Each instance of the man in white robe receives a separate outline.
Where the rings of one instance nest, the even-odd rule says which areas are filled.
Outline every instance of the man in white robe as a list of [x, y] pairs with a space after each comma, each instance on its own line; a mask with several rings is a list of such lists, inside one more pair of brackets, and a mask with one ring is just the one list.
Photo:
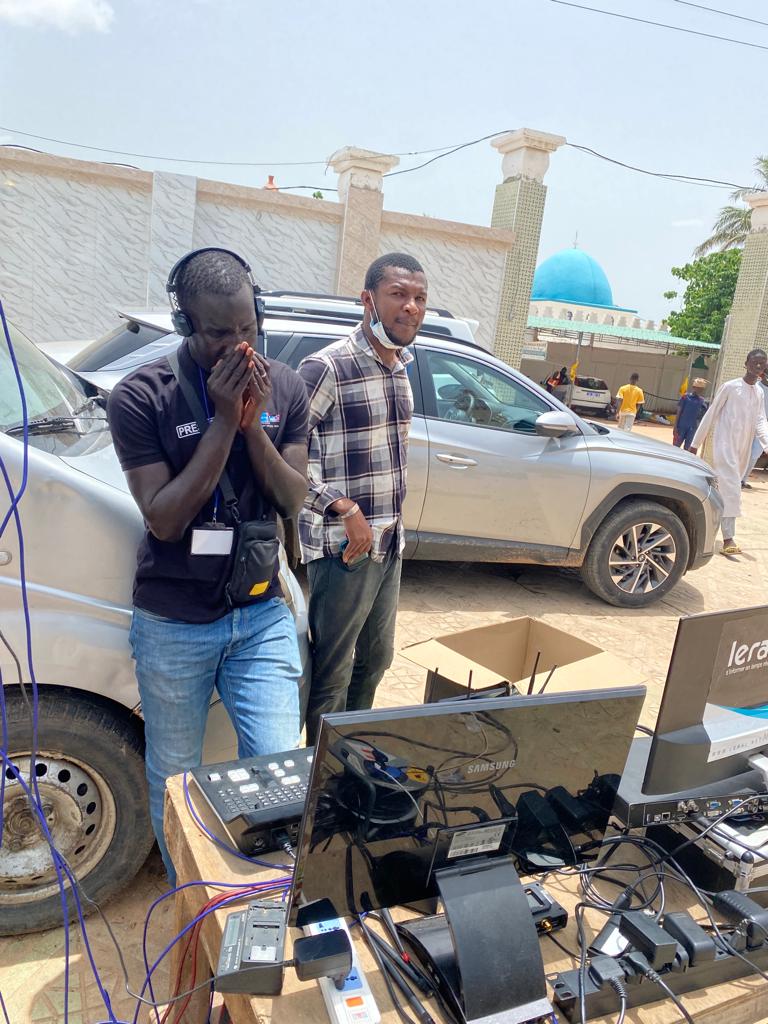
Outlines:
[[742, 552], [735, 540], [735, 519], [741, 516], [741, 480], [749, 464], [753, 436], [758, 438], [764, 451], [768, 451], [768, 422], [765, 411], [762, 390], [758, 383], [768, 364], [768, 357], [763, 350], [757, 349], [748, 354], [745, 364], [746, 371], [743, 377], [729, 381], [722, 385], [711, 403], [694, 436], [691, 450], [694, 454], [712, 432], [712, 463], [718, 479], [718, 487], [724, 506], [721, 528], [723, 537], [723, 554], [738, 554]]

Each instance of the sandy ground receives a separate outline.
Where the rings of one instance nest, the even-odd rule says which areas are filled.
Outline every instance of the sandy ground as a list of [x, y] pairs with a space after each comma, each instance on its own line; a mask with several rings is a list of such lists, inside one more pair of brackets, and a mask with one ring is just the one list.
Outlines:
[[[667, 598], [645, 610], [629, 611], [605, 605], [585, 589], [576, 572], [530, 567], [412, 562], [405, 565], [395, 649], [433, 636], [500, 621], [519, 615], [531, 615], [578, 635], [623, 658], [628, 667], [647, 676], [649, 691], [643, 717], [649, 725], [655, 720], [679, 616], [685, 614], [765, 603], [768, 562], [768, 472], [753, 473], [751, 490], [744, 493], [744, 518], [738, 523], [738, 536], [745, 553], [736, 559], [718, 555], [704, 568], [684, 578]], [[0, 987], [11, 1024], [56, 1024], [63, 1020], [64, 970], [62, 929], [0, 942]], [[126, 893], [104, 908], [124, 951], [131, 979], [140, 979], [142, 925], [149, 905], [164, 891], [164, 877], [158, 855], [154, 853]], [[92, 976], [77, 928], [73, 930], [69, 1020], [74, 1024], [91, 1024], [108, 1019]], [[132, 1020], [135, 1002], [124, 993], [116, 956], [99, 918], [90, 917], [87, 925], [92, 948], [119, 1020]], [[422, 700], [425, 673], [398, 654], [379, 691], [379, 705], [413, 704]], [[156, 956], [172, 936], [172, 915], [168, 900], [154, 914], [149, 946]], [[639, 430], [664, 441], [671, 439], [669, 427], [643, 426]], [[158, 991], [165, 989], [161, 972]], [[149, 1019], [145, 1010], [139, 1020]]]

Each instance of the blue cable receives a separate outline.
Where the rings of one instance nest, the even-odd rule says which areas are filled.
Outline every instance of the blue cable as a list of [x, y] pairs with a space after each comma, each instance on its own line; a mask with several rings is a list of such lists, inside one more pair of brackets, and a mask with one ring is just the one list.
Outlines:
[[3, 1016], [4, 1018], [5, 1024], [10, 1024], [10, 1021], [2, 995], [0, 991], [0, 1009], [2, 1009]]
[[[158, 905], [167, 899], [186, 888], [200, 886], [206, 886], [210, 888], [225, 888], [242, 889], [243, 883], [225, 882], [210, 882], [201, 880], [188, 882], [169, 890], [156, 899], [151, 905], [146, 915], [143, 930], [142, 947], [145, 976], [149, 975], [149, 966], [147, 952], [147, 945], [148, 931], [152, 914]], [[153, 1002], [155, 998], [151, 981], [148, 987]], [[155, 1013], [159, 1023], [159, 1014], [155, 1006]]]
[[18, 506], [27, 486], [29, 450], [28, 415], [25, 391], [9, 330], [2, 301], [0, 299], [0, 319], [9, 353], [13, 365], [22, 408], [23, 424], [23, 462], [22, 481], [19, 491], [15, 494], [3, 460], [0, 457], [0, 465], [11, 503], [10, 507], [0, 527], [0, 538], [13, 514], [17, 530], [19, 549], [19, 574], [25, 625], [27, 656], [33, 695], [32, 747], [33, 757], [30, 763], [30, 781], [33, 786], [38, 803], [42, 806], [35, 768], [34, 757], [38, 748], [38, 691], [33, 662], [31, 636], [31, 621], [29, 609], [26, 578], [24, 538]]
[[[58, 881], [63, 914], [65, 967], [64, 976], [64, 1024], [68, 1024], [69, 992], [69, 956], [70, 952], [69, 921], [64, 881], [56, 857], [53, 862]], [[18, 509], [14, 506], [13, 513], [19, 539], [20, 563], [20, 576], [22, 583], [22, 596], [26, 602], [26, 578], [24, 573], [23, 534]], [[33, 749], [37, 750], [37, 730], [38, 696], [36, 682], [31, 671], [33, 698], [33, 720], [32, 724], [33, 740]], [[42, 815], [42, 807], [34, 766], [30, 761], [30, 780], [36, 791], [36, 803], [33, 801], [37, 811]], [[0, 456], [0, 469], [10, 497], [13, 497], [13, 489], [4, 462]], [[0, 687], [0, 701], [5, 715], [5, 701], [4, 688]], [[4, 745], [2, 752], [3, 760], [7, 761], [7, 749]], [[28, 608], [25, 607], [25, 618], [28, 623]], [[47, 826], [42, 816], [43, 824]]]
[[[76, 881], [72, 872], [67, 863], [56, 850], [42, 810], [35, 802], [30, 789], [24, 781], [17, 767], [10, 760], [7, 753], [4, 749], [0, 754], [4, 763], [9, 767], [16, 781], [20, 784], [37, 815], [45, 837], [49, 845], [57, 872], [61, 880], [61, 868], [69, 881], [77, 912], [78, 920], [81, 929], [83, 940], [94, 977], [101, 996], [113, 1024], [118, 1024], [113, 1013], [109, 996], [102, 984], [89, 941]], [[66, 892], [62, 881], [62, 892]]]
[[132, 1024], [136, 1024], [141, 1004], [150, 1002], [143, 999], [143, 995], [155, 971], [164, 958], [169, 954], [171, 950], [183, 937], [192, 928], [210, 914], [236, 901], [265, 889], [281, 888], [291, 884], [291, 878], [284, 878], [242, 887], [241, 888], [249, 891], [234, 893], [216, 905], [204, 910], [189, 922], [170, 942], [155, 961], [148, 973], [138, 997], [136, 1010]]
[[[22, 788], [39, 819], [42, 831], [51, 851], [53, 865], [57, 875], [63, 911], [65, 968], [64, 977], [64, 1024], [68, 1024], [70, 957], [69, 922], [64, 874], [69, 881], [85, 946], [94, 977], [109, 1017], [109, 1024], [125, 1024], [116, 1020], [109, 996], [102, 983], [92, 953], [75, 878], [69, 866], [56, 849], [44, 816], [35, 767], [34, 755], [38, 748], [39, 706], [39, 691], [33, 664], [30, 614], [26, 582], [24, 538], [18, 507], [28, 484], [29, 420], [25, 393], [3, 306], [0, 299], [0, 318], [18, 386], [23, 416], [23, 462], [22, 479], [19, 491], [15, 492], [3, 460], [0, 457], [0, 468], [11, 504], [0, 526], [0, 538], [12, 516], [16, 525], [19, 547], [19, 571], [33, 706], [32, 737], [33, 757], [30, 762], [30, 783], [35, 796], [9, 758], [6, 705], [3, 688], [0, 684], [0, 714], [2, 718], [3, 740], [0, 757]], [[151, 976], [176, 943], [193, 927], [210, 913], [248, 894], [239, 892], [198, 915], [174, 938], [147, 972], [141, 996], [149, 984], [151, 992]], [[210, 839], [228, 852], [249, 863], [290, 871], [289, 866], [273, 864], [247, 857], [221, 841], [208, 830], [192, 806], [185, 772], [184, 781], [185, 802], [192, 817]], [[253, 893], [268, 888], [289, 888], [292, 878], [283, 878], [246, 887]], [[154, 902], [145, 921], [144, 939], [150, 915], [156, 905], [171, 894], [173, 890]], [[135, 1024], [143, 1001], [140, 996], [134, 1017]], [[4, 768], [2, 775], [1, 800], [6, 781]], [[7, 1024], [8, 1016], [0, 994], [0, 1002]], [[2, 834], [2, 807], [0, 803], [0, 838]], [[186, 884], [191, 885], [207, 884], [201, 881]], [[146, 945], [144, 946], [146, 968]]]
[[[12, 515], [17, 531], [19, 550], [19, 574], [25, 626], [28, 665], [32, 689], [33, 709], [32, 732], [32, 756], [30, 760], [30, 782], [34, 792], [34, 801], [30, 791], [10, 761], [5, 742], [2, 753], [3, 761], [10, 767], [27, 795], [39, 818], [43, 833], [50, 847], [53, 865], [57, 875], [62, 905], [65, 940], [64, 1024], [68, 1024], [70, 943], [69, 938], [69, 919], [64, 879], [61, 870], [63, 866], [71, 886], [83, 938], [96, 982], [111, 1021], [115, 1020], [108, 995], [103, 986], [94, 961], [88, 938], [76, 883], [69, 868], [57, 852], [48, 828], [43, 811], [36, 771], [35, 757], [38, 747], [39, 692], [33, 664], [31, 621], [27, 590], [24, 537], [18, 506], [27, 486], [28, 474], [28, 413], [25, 393], [3, 306], [0, 299], [0, 318], [17, 382], [22, 408], [24, 429], [23, 440], [23, 465], [22, 482], [19, 492], [15, 494], [3, 460], [0, 457], [0, 466], [11, 504], [0, 528], [0, 537]], [[5, 713], [4, 691], [2, 702]]]
[[0, 319], [7, 344], [16, 379], [22, 407], [23, 439], [23, 466], [21, 486], [16, 495], [10, 490], [11, 505], [0, 526], [0, 538], [3, 535], [11, 516], [15, 511], [26, 489], [28, 477], [28, 412], [25, 393], [15, 352], [13, 347], [2, 301], [0, 299]]
[[[0, 749], [7, 751], [9, 742], [8, 733], [6, 704], [4, 692], [4, 685], [2, 673], [2, 669], [0, 666], [0, 723], [2, 727], [2, 739], [0, 742]], [[4, 830], [4, 802], [6, 782], [6, 777], [4, 769], [0, 775], [0, 848], [2, 845]]]
[[[292, 879], [287, 877], [246, 885], [231, 883], [214, 883], [215, 886], [230, 886], [238, 890], [215, 906], [208, 908], [192, 919], [166, 947], [148, 971], [137, 1002], [136, 1012], [132, 1024], [136, 1024], [142, 1002], [148, 1002], [141, 999], [145, 990], [151, 983], [151, 977], [161, 962], [188, 931], [209, 914], [247, 896], [254, 895], [265, 889], [287, 889], [291, 884]], [[71, 885], [84, 942], [95, 978], [109, 1015], [109, 1024], [124, 1024], [115, 1018], [108, 995], [101, 984], [88, 939], [87, 932], [75, 880], [65, 861], [55, 852], [45, 818], [40, 809], [34, 806], [55, 858], [63, 868]], [[30, 802], [34, 804], [31, 791], [5, 752], [1, 750], [2, 759], [10, 768], [15, 779], [22, 787]], [[153, 903], [147, 916], [147, 921], [154, 907], [180, 889], [198, 885], [212, 885], [212, 883], [200, 881], [187, 883], [183, 886], [164, 894]]]

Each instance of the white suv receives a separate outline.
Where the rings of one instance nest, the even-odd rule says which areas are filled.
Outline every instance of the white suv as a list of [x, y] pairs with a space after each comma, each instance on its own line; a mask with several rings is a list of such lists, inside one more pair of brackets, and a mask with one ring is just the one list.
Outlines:
[[[576, 376], [568, 404], [572, 409], [597, 415], [610, 416], [614, 410], [611, 392], [605, 380], [599, 378], [586, 376]], [[554, 389], [554, 393], [561, 401], [566, 402], [568, 398], [568, 385], [559, 385]]]

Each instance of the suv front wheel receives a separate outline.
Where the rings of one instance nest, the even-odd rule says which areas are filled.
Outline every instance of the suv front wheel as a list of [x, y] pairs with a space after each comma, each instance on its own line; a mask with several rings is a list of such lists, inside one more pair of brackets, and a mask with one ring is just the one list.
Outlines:
[[[50, 835], [59, 854], [82, 884], [84, 914], [124, 888], [143, 865], [154, 840], [149, 817], [143, 755], [143, 737], [137, 724], [101, 701], [63, 689], [40, 692], [34, 784], [29, 776], [34, 743], [28, 695], [9, 687], [6, 697], [8, 735], [13, 738], [8, 757], [23, 779], [37, 790]], [[13, 935], [50, 928], [62, 923], [62, 906], [57, 870], [53, 863], [50, 848], [27, 797], [13, 770], [6, 766], [4, 784], [0, 789], [3, 829], [0, 850], [0, 935]], [[66, 895], [70, 917], [76, 914], [75, 901]]]
[[668, 508], [655, 502], [639, 500], [623, 504], [609, 514], [595, 533], [581, 569], [582, 578], [591, 591], [610, 604], [634, 608], [644, 607], [659, 599], [674, 587], [687, 567], [690, 547], [688, 535], [680, 518]]

